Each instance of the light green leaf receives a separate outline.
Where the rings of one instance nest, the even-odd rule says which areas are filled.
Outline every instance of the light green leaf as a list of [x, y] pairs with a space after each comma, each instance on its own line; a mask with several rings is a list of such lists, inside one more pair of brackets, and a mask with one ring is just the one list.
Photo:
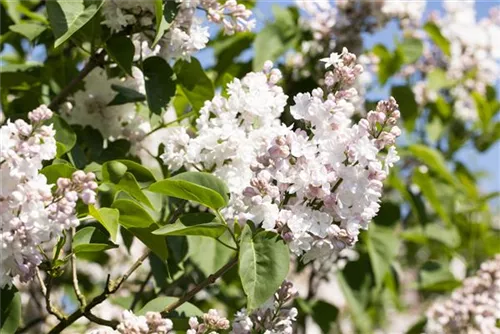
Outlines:
[[214, 238], [218, 238], [226, 231], [227, 227], [226, 225], [218, 221], [214, 221], [215, 217], [213, 214], [207, 213], [192, 213], [181, 216], [174, 224], [168, 224], [153, 232], [154, 234], [161, 235], [170, 235], [174, 236], [191, 235], [202, 236]]
[[447, 38], [442, 35], [440, 29], [435, 23], [431, 22], [427, 22], [424, 26], [424, 29], [432, 40], [441, 50], [445, 55], [450, 56], [451, 52], [450, 51], [450, 43]]
[[425, 225], [425, 235], [430, 239], [438, 241], [451, 248], [457, 248], [461, 242], [461, 238], [459, 233], [457, 227], [453, 225], [443, 226], [442, 224], [434, 223], [430, 223]]
[[19, 23], [21, 24], [17, 24], [9, 26], [9, 29], [12, 31], [22, 35], [31, 41], [35, 40], [40, 34], [44, 32], [47, 28], [46, 26], [35, 23]]
[[108, 236], [95, 227], [89, 226], [81, 229], [77, 231], [73, 239], [72, 247], [75, 254], [94, 252], [99, 252], [110, 249], [119, 247], [113, 243], [108, 240]]
[[461, 284], [453, 275], [449, 269], [448, 265], [433, 261], [425, 263], [419, 273], [419, 289], [427, 291], [451, 291], [457, 287]]
[[140, 202], [145, 204], [151, 208], [154, 209], [153, 205], [147, 196], [145, 195], [137, 181], [132, 173], [126, 172], [117, 185], [117, 190], [123, 191], [127, 193], [134, 198]]
[[172, 77], [174, 73], [172, 69], [164, 59], [160, 57], [154, 56], [146, 59], [143, 63], [143, 71], [144, 75], [147, 100], [149, 108], [152, 112], [159, 115], [169, 102], [171, 98], [175, 95], [176, 88], [176, 84]]
[[400, 69], [403, 63], [403, 57], [400, 50], [396, 49], [392, 54], [385, 46], [381, 44], [377, 44], [372, 51], [380, 60], [378, 67], [378, 77], [380, 84], [384, 85], [388, 80], [391, 77]]
[[359, 331], [359, 333], [372, 333], [372, 321], [370, 317], [364, 309], [358, 299], [354, 294], [352, 290], [341, 271], [337, 272], [337, 279], [338, 283], [346, 301], [347, 307], [354, 324]]
[[175, 64], [174, 68], [177, 75], [177, 81], [184, 94], [192, 106], [194, 110], [200, 110], [206, 101], [211, 100], [215, 94], [214, 85], [203, 69], [199, 61], [195, 58], [191, 58], [191, 62], [180, 60]]
[[112, 207], [118, 209], [120, 214], [119, 219], [119, 223], [145, 244], [150, 249], [163, 260], [166, 260], [168, 256], [168, 251], [165, 237], [152, 234], [152, 231], [157, 230], [159, 227], [149, 214], [138, 204], [131, 200], [123, 199], [119, 199], [113, 202]]
[[[177, 301], [179, 299], [176, 297], [169, 297], [161, 296], [163, 297], [158, 297], [150, 301], [141, 309], [137, 312], [137, 315], [144, 315], [148, 312], [161, 312], [169, 305]], [[191, 317], [202, 316], [203, 312], [198, 308], [192, 304], [187, 302], [176, 309], [176, 313], [180, 316], [185, 317]]]
[[430, 147], [424, 145], [418, 144], [413, 144], [408, 147], [408, 151], [412, 154], [419, 160], [426, 165], [436, 173], [437, 173], [439, 177], [445, 180], [451, 184], [455, 184], [455, 179], [453, 175], [449, 170], [446, 164], [446, 160], [444, 158], [441, 153]]
[[110, 181], [116, 184], [120, 182], [120, 181], [124, 176], [128, 169], [126, 165], [119, 161], [108, 161], [103, 164], [102, 169], [102, 176], [104, 181]]
[[164, 6], [162, 0], [155, 0], [154, 4], [155, 8], [156, 30], [156, 34], [153, 42], [152, 47], [156, 46], [157, 44], [164, 35], [165, 31], [169, 29], [178, 11], [179, 7], [176, 1], [166, 1]]
[[240, 242], [239, 265], [239, 274], [245, 294], [247, 295], [247, 309], [254, 310], [260, 306], [272, 296], [282, 283], [288, 274], [290, 258], [288, 246], [284, 242], [276, 233], [268, 231], [260, 231], [254, 237], [248, 223], [243, 229]]
[[395, 234], [393, 228], [389, 228], [377, 226], [375, 224], [371, 224], [370, 228], [367, 233], [367, 237], [366, 242], [371, 265], [374, 273], [377, 287], [380, 287], [383, 283], [386, 276], [390, 271], [392, 263], [396, 258], [401, 243], [399, 239]]
[[119, 160], [114, 160], [123, 164], [127, 167], [127, 171], [134, 175], [135, 178], [140, 182], [148, 182], [155, 181], [156, 179], [152, 172], [146, 167], [134, 161], [123, 159], [117, 159]]
[[434, 91], [438, 91], [441, 89], [450, 87], [453, 83], [447, 76], [445, 72], [441, 69], [437, 68], [428, 73], [427, 76], [427, 88], [430, 90]]
[[48, 185], [49, 184], [56, 184], [57, 180], [60, 178], [67, 178], [71, 179], [72, 175], [76, 170], [75, 168], [69, 165], [65, 164], [52, 164], [54, 165], [49, 165], [43, 168], [40, 172], [42, 174], [46, 176]]
[[[189, 246], [189, 253], [188, 257], [203, 273], [207, 277], [214, 273], [228, 263], [230, 259], [234, 257], [235, 252], [220, 243], [214, 239], [200, 236], [188, 236], [187, 238]], [[220, 239], [229, 244], [231, 244], [230, 237], [224, 234]]]
[[119, 221], [119, 212], [117, 209], [109, 208], [102, 208], [96, 209], [93, 205], [89, 205], [89, 214], [97, 220], [110, 234], [112, 240], [115, 241], [117, 236]]
[[50, 24], [56, 38], [54, 47], [58, 47], [66, 41], [75, 33], [80, 29], [95, 16], [104, 2], [101, 0], [92, 1], [76, 0], [53, 0], [47, 1], [46, 6]]
[[408, 64], [416, 62], [421, 56], [423, 52], [423, 44], [421, 40], [417, 38], [404, 38], [401, 43], [396, 46], [400, 51], [403, 57], [403, 61]]
[[1, 304], [0, 317], [0, 334], [14, 334], [18, 328], [20, 324], [21, 316], [21, 309], [22, 307], [20, 294], [15, 287], [7, 288], [9, 287], [3, 287], [0, 293]]
[[224, 182], [218, 178], [208, 173], [198, 172], [186, 172], [164, 180], [156, 182], [150, 186], [148, 190], [169, 196], [197, 202], [203, 205], [216, 210], [226, 206], [228, 202], [228, 189]]
[[134, 45], [131, 39], [127, 36], [115, 35], [108, 40], [105, 47], [107, 52], [110, 56], [124, 72], [131, 76], [132, 76], [132, 68], [133, 60], [135, 49]]

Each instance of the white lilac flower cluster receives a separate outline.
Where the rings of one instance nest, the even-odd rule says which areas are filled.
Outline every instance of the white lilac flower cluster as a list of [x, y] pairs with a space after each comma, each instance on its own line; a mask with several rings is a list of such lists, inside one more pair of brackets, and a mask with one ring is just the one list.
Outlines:
[[89, 331], [88, 334], [166, 334], [173, 333], [173, 324], [171, 320], [163, 318], [159, 312], [147, 312], [145, 316], [137, 316], [132, 311], [122, 311], [121, 320], [116, 330], [106, 329], [97, 329]]
[[34, 277], [36, 267], [42, 262], [42, 256], [38, 248], [41, 244], [61, 235], [62, 231], [78, 224], [75, 214], [76, 201], [80, 198], [87, 204], [94, 203], [97, 185], [94, 181], [95, 177], [92, 173], [86, 174], [80, 171], [74, 173], [72, 180], [60, 179], [57, 183], [57, 189], [54, 196], [51, 191], [52, 185], [47, 184], [47, 178], [39, 172], [42, 167], [42, 161], [54, 159], [56, 151], [55, 131], [51, 125], [43, 124], [52, 117], [52, 110], [43, 105], [28, 114], [31, 124], [19, 119], [14, 122], [9, 121], [0, 128], [0, 143], [1, 147], [0, 164], [1, 189], [0, 196], [0, 236], [0, 287], [11, 284], [13, 277], [18, 276], [23, 283]]
[[74, 94], [72, 103], [68, 102], [64, 104], [61, 112], [63, 117], [71, 124], [76, 124], [84, 126], [90, 126], [100, 131], [105, 139], [115, 140], [121, 138], [125, 138], [129, 140], [133, 146], [139, 143], [142, 139], [151, 129], [149, 121], [138, 114], [135, 103], [128, 103], [117, 105], [108, 105], [118, 93], [112, 89], [112, 85], [116, 85], [132, 89], [140, 93], [145, 94], [144, 80], [142, 72], [138, 68], [134, 67], [132, 69], [133, 77], [128, 77], [123, 79], [117, 78], [109, 78], [104, 69], [100, 68], [93, 69], [84, 80], [84, 89], [78, 91]]
[[285, 281], [270, 301], [250, 314], [244, 309], [236, 313], [235, 318], [232, 324], [232, 334], [270, 333], [293, 334], [293, 324], [296, 319], [298, 312], [296, 308], [285, 308], [284, 306], [292, 301], [298, 294], [294, 289], [292, 282]]
[[[197, 9], [204, 12], [208, 21], [222, 26], [224, 33], [230, 35], [236, 32], [249, 31], [254, 27], [255, 21], [249, 18], [253, 13], [242, 4], [238, 4], [236, 0], [227, 0], [222, 3], [216, 0], [176, 0], [174, 6], [178, 6], [178, 11], [172, 24], [161, 38], [155, 50], [150, 50], [152, 39], [147, 30], [134, 36], [139, 43], [136, 47], [140, 54], [158, 54], [166, 59], [190, 59], [191, 54], [204, 48], [209, 40], [208, 26], [202, 25], [202, 20], [196, 16]], [[152, 27], [154, 22], [155, 5], [153, 0], [140, 1], [128, 0], [106, 0], [103, 6], [103, 12], [105, 19], [103, 23], [115, 31], [120, 31], [130, 25], [138, 25], [145, 28]]]
[[[500, 73], [500, 47], [496, 39], [500, 34], [500, 7], [492, 8], [488, 17], [478, 20], [476, 16], [474, 0], [462, 3], [450, 2], [443, 2], [445, 12], [443, 16], [434, 13], [430, 19], [439, 27], [442, 34], [450, 42], [450, 52], [449, 56], [440, 51], [439, 47], [429, 40], [424, 40], [424, 56], [416, 65], [407, 67], [404, 71], [408, 75], [418, 72], [428, 73], [435, 69], [442, 69], [445, 73], [446, 79], [453, 84], [453, 88], [448, 91], [454, 102], [455, 117], [464, 121], [475, 121], [479, 119], [476, 107], [471, 92], [477, 92], [485, 96], [487, 86], [497, 84]], [[417, 102], [422, 105], [435, 100], [438, 96], [438, 92], [430, 88], [426, 81], [422, 80], [416, 83], [413, 88]]]
[[365, 119], [353, 124], [350, 117], [355, 109], [351, 101], [358, 93], [351, 85], [362, 70], [354, 55], [344, 50], [343, 54], [334, 54], [324, 61], [333, 68], [326, 74], [327, 92], [319, 88], [310, 93], [298, 94], [289, 111], [298, 124], [303, 123], [305, 129], [288, 127], [279, 120], [286, 104], [286, 97], [276, 84], [281, 74], [267, 62], [263, 72], [249, 74], [241, 80], [236, 79], [227, 86], [228, 97], [217, 96], [203, 107], [196, 125], [197, 135], [192, 139], [182, 127], [173, 130], [165, 145], [164, 162], [174, 171], [181, 168], [211, 171], [226, 182], [231, 192], [230, 206], [223, 212], [228, 219], [237, 219], [243, 223], [250, 221], [265, 229], [279, 232], [296, 255], [305, 254], [305, 261], [335, 253], [354, 244], [361, 229], [366, 229], [370, 220], [377, 214], [382, 190], [382, 182], [386, 177], [389, 169], [399, 158], [393, 145], [400, 131], [396, 124], [401, 114], [394, 99], [379, 102], [375, 111], [370, 111]]
[[449, 333], [486, 334], [496, 334], [500, 333], [500, 329], [497, 324], [500, 320], [500, 254], [494, 258], [483, 263], [475, 275], [464, 280], [462, 287], [454, 291], [449, 299], [437, 302], [428, 310], [427, 315], [426, 333], [433, 334]]

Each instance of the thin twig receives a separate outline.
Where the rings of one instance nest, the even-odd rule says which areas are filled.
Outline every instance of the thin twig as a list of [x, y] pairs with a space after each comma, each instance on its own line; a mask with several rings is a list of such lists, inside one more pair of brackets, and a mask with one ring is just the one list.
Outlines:
[[24, 333], [30, 329], [31, 328], [44, 321], [45, 319], [45, 317], [38, 317], [28, 322], [25, 326], [18, 329], [17, 329], [15, 333], [18, 334]]
[[[148, 250], [132, 265], [130, 269], [113, 284], [110, 282], [110, 278], [108, 274], [105, 286], [103, 292], [94, 298], [83, 308], [78, 309], [67, 317], [63, 319], [53, 328], [47, 334], [54, 334], [61, 333], [65, 329], [76, 321], [83, 316], [88, 317], [92, 317], [94, 316], [90, 313], [93, 308], [101, 303], [107, 299], [111, 294], [115, 293], [128, 278], [143, 262], [149, 255], [150, 251]], [[117, 325], [117, 323], [113, 321], [107, 321], [103, 319], [98, 320], [107, 322], [109, 326], [115, 328]]]
[[235, 257], [229, 262], [217, 271], [216, 273], [212, 274], [206, 279], [188, 292], [184, 296], [180, 298], [175, 302], [167, 306], [161, 314], [165, 316], [170, 312], [174, 310], [191, 299], [199, 292], [205, 288], [209, 285], [214, 283], [217, 279], [226, 273], [231, 268], [238, 263], [238, 257]]
[[99, 66], [103, 63], [106, 54], [105, 50], [101, 50], [99, 53], [94, 56], [92, 56], [88, 62], [75, 78], [54, 98], [50, 103], [48, 107], [51, 109], [57, 108], [74, 90], [93, 69]]
[[38, 268], [36, 270], [36, 275], [40, 283], [40, 284], [43, 296], [44, 294], [46, 304], [46, 308], [47, 312], [55, 316], [56, 316], [57, 319], [61, 320], [61, 321], [65, 319], [64, 315], [56, 306], [52, 305], [51, 298], [52, 278], [49, 274], [48, 280], [47, 278], [47, 283], [44, 283], [43, 279], [40, 272]]
[[83, 313], [83, 315], [89, 320], [97, 324], [113, 328], [113, 329], [117, 327], [119, 323], [118, 321], [114, 320], [106, 320], [96, 316], [89, 311]]
[[[77, 274], [76, 259], [76, 255], [72, 252], [70, 259], [72, 271], [72, 281], [75, 294], [81, 306], [81, 307], [85, 307], [86, 304], [86, 300], [79, 287], [78, 279]], [[72, 240], [75, 234], [75, 228], [73, 228], [71, 232], [71, 233]]]

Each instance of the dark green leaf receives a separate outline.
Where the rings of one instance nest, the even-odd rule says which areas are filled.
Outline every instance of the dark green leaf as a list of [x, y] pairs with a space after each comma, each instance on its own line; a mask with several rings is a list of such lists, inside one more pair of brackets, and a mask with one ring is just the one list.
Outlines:
[[180, 60], [175, 64], [174, 68], [177, 75], [177, 80], [179, 85], [187, 99], [188, 99], [194, 110], [200, 110], [206, 101], [211, 100], [214, 96], [214, 85], [203, 69], [199, 61], [195, 58], [191, 58], [191, 62]]
[[132, 67], [135, 50], [134, 44], [130, 38], [126, 36], [119, 35], [115, 35], [109, 39], [106, 43], [106, 49], [109, 55], [126, 74], [132, 76]]
[[418, 117], [419, 112], [417, 103], [416, 103], [414, 94], [412, 90], [409, 86], [393, 86], [391, 91], [391, 95], [395, 98], [399, 105], [399, 108], [401, 112], [401, 116], [408, 131], [413, 131], [415, 124], [415, 122]]
[[55, 137], [57, 144], [57, 157], [61, 157], [62, 155], [71, 150], [76, 143], [77, 138], [75, 133], [69, 124], [58, 115], [54, 115], [50, 120], [46, 121], [46, 124], [53, 124], [53, 127], [56, 132]]
[[102, 0], [91, 1], [77, 0], [53, 0], [46, 3], [47, 11], [50, 23], [53, 31], [56, 38], [55, 43], [56, 48], [61, 45], [93, 18], [93, 17], [99, 10], [103, 3]]
[[175, 235], [179, 236], [186, 235], [191, 235], [204, 236], [214, 238], [218, 238], [226, 231], [227, 227], [226, 225], [218, 221], [214, 221], [215, 216], [208, 213], [193, 213], [189, 214], [182, 215], [174, 224], [168, 224], [153, 232], [154, 234], [161, 235]]
[[150, 191], [164, 194], [168, 196], [194, 201], [213, 209], [219, 209], [227, 205], [228, 201], [228, 189], [224, 182], [209, 173], [195, 172], [186, 172], [177, 175], [171, 178], [156, 182], [149, 187]]
[[85, 227], [77, 231], [73, 239], [72, 247], [75, 254], [93, 252], [99, 252], [110, 249], [119, 247], [113, 243], [108, 240], [108, 236], [101, 231], [95, 227], [88, 226], [90, 227]]
[[113, 90], [119, 92], [107, 106], [120, 105], [130, 103], [141, 102], [146, 100], [146, 96], [140, 93], [133, 89], [126, 87], [113, 84], [110, 86]]
[[247, 297], [247, 309], [254, 310], [264, 303], [274, 294], [288, 274], [290, 258], [288, 246], [284, 242], [276, 233], [268, 231], [262, 231], [253, 236], [251, 227], [247, 224], [243, 229], [240, 242], [239, 265], [239, 274], [243, 288]]
[[14, 334], [18, 328], [20, 323], [21, 317], [21, 298], [20, 294], [15, 287], [7, 288], [9, 287], [4, 287], [0, 292], [1, 305], [0, 318], [0, 334]]
[[335, 306], [321, 300], [317, 300], [319, 301], [314, 302], [312, 306], [312, 317], [315, 322], [319, 325], [323, 333], [330, 333], [331, 330], [337, 319], [339, 311]]
[[113, 202], [112, 207], [118, 209], [120, 213], [119, 220], [120, 224], [138, 238], [157, 255], [162, 259], [166, 260], [168, 256], [168, 252], [165, 237], [158, 236], [151, 233], [159, 227], [149, 214], [138, 204], [130, 200], [123, 199], [119, 199]]
[[162, 0], [154, 0], [155, 11], [156, 27], [156, 34], [152, 46], [153, 48], [157, 44], [164, 35], [165, 31], [169, 29], [178, 11], [179, 6], [178, 6], [177, 2], [173, 1], [166, 1], [164, 6]]
[[143, 69], [147, 99], [149, 108], [154, 114], [161, 114], [162, 110], [166, 107], [170, 100], [175, 94], [176, 86], [175, 82], [172, 78], [173, 70], [163, 58], [155, 56], [156, 57], [150, 57], [143, 61]]

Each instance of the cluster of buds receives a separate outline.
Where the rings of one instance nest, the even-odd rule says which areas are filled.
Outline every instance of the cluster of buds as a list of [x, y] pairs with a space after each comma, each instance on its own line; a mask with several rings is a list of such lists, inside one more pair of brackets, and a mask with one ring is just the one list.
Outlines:
[[298, 313], [296, 308], [284, 308], [285, 305], [293, 300], [298, 294], [294, 288], [292, 283], [288, 281], [284, 281], [272, 299], [262, 307], [250, 314], [244, 309], [236, 313], [235, 319], [233, 323], [233, 334], [268, 333], [278, 333], [289, 334], [293, 333], [293, 323]]
[[263, 73], [268, 77], [268, 82], [271, 86], [276, 84], [282, 79], [282, 75], [281, 71], [276, 68], [273, 68], [274, 64], [270, 61], [269, 60], [264, 63], [263, 69]]
[[225, 330], [229, 329], [230, 325], [229, 320], [219, 314], [217, 310], [213, 309], [209, 309], [208, 313], [203, 314], [202, 318], [204, 323], [199, 324], [198, 318], [192, 316], [189, 320], [190, 329], [185, 334], [197, 334], [214, 333], [218, 333], [215, 331]]
[[248, 20], [253, 13], [242, 4], [238, 4], [236, 0], [228, 0], [222, 5], [216, 0], [202, 0], [200, 4], [206, 11], [208, 20], [215, 23], [223, 25], [224, 31], [227, 35], [231, 35], [237, 32], [251, 31], [255, 25], [255, 20]]
[[[122, 319], [120, 323], [117, 328], [117, 333], [124, 334], [166, 334], [170, 332], [173, 328], [173, 324], [171, 320], [162, 318], [160, 313], [156, 312], [147, 312], [145, 316], [137, 316], [130, 311], [124, 311], [122, 314]], [[94, 334], [100, 333], [99, 331]]]
[[400, 117], [399, 107], [395, 99], [392, 97], [386, 101], [379, 101], [375, 111], [370, 111], [368, 114], [366, 119], [362, 119], [359, 124], [368, 130], [372, 137], [376, 139], [376, 144], [379, 149], [388, 146], [394, 145], [396, 138], [401, 135], [401, 131], [399, 127], [395, 125]]
[[343, 48], [342, 53], [333, 53], [327, 58], [320, 59], [325, 63], [325, 68], [333, 67], [333, 70], [329, 71], [325, 74], [325, 85], [330, 89], [334, 87], [338, 89], [342, 87], [350, 87], [355, 83], [356, 79], [363, 71], [363, 65], [357, 64], [357, 58], [355, 54], [348, 52], [347, 48]]
[[497, 324], [500, 320], [500, 254], [493, 259], [482, 263], [480, 268], [476, 275], [465, 279], [462, 287], [454, 291], [449, 299], [437, 302], [427, 311], [427, 319], [426, 332], [431, 334], [438, 333], [498, 333], [499, 329]]
[[39, 123], [48, 120], [53, 116], [53, 112], [45, 105], [40, 105], [39, 107], [28, 113], [28, 117], [32, 123]]
[[95, 203], [96, 197], [96, 190], [98, 186], [96, 182], [94, 173], [86, 173], [80, 170], [73, 173], [72, 179], [64, 178], [59, 178], [57, 181], [57, 188], [54, 199], [47, 209], [49, 213], [49, 219], [57, 223], [61, 230], [77, 226], [79, 222], [75, 215], [76, 205], [79, 198], [87, 205]]

